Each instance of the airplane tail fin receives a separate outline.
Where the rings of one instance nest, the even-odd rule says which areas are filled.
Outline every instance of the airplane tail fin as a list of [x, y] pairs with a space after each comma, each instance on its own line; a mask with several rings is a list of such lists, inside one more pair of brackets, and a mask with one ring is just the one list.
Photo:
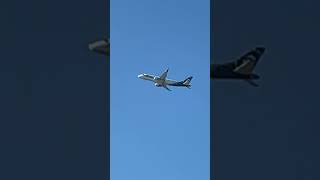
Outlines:
[[261, 47], [258, 47], [253, 50], [247, 53], [238, 60], [235, 63], [234, 73], [235, 72], [241, 74], [251, 74], [255, 67], [258, 61], [261, 57], [265, 51], [265, 48]]
[[184, 86], [185, 85], [190, 85], [190, 83], [193, 77], [191, 76], [187, 78], [183, 81]]
[[190, 83], [193, 77], [191, 76], [187, 78], [183, 81], [183, 85], [184, 85], [188, 88], [190, 89], [191, 85]]

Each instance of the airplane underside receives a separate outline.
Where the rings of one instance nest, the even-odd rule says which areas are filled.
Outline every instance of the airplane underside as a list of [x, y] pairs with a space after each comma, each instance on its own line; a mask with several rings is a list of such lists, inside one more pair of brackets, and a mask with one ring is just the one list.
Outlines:
[[211, 75], [211, 78], [216, 79], [244, 79], [244, 80], [248, 79], [252, 80], [261, 78], [258, 75], [254, 74], [242, 74], [231, 72], [233, 73], [220, 73], [216, 72], [218, 73], [213, 73], [213, 75]]
[[168, 83], [162, 83], [156, 82], [155, 85], [157, 87], [163, 87], [167, 89], [167, 91], [168, 89], [169, 91], [168, 86], [183, 87], [187, 87], [189, 88], [192, 86], [188, 84], [184, 84], [180, 82], [167, 84]]
[[211, 78], [214, 79], [235, 80], [243, 80], [247, 82], [248, 83], [253, 86], [258, 87], [258, 84], [253, 81], [260, 78], [259, 75], [255, 74], [242, 74], [233, 72], [229, 72], [224, 70], [225, 71], [214, 71], [213, 69], [213, 71], [210, 75]]
[[177, 84], [167, 84], [168, 86], [172, 86], [185, 87], [190, 87], [191, 85]]
[[221, 79], [228, 80], [242, 80], [248, 83], [253, 86], [258, 87], [259, 85], [253, 80], [259, 79], [259, 76], [254, 74], [248, 75], [243, 75], [239, 76], [239, 74], [234, 74], [236, 75], [224, 76], [220, 76], [222, 77], [216, 76], [211, 77], [214, 79], [219, 79], [223, 80]]

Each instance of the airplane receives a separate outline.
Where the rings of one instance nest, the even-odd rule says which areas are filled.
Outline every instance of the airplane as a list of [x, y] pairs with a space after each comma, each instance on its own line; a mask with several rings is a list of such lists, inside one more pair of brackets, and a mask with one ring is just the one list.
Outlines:
[[237, 60], [236, 61], [222, 64], [211, 64], [210, 67], [210, 78], [215, 79], [232, 79], [243, 80], [247, 82], [251, 85], [256, 87], [260, 86], [254, 82], [254, 80], [259, 79], [259, 75], [253, 73], [254, 68], [265, 51], [265, 47], [258, 47], [254, 49], [245, 54]]
[[90, 43], [88, 46], [89, 50], [94, 52], [108, 56], [110, 56], [110, 40], [109, 38], [107, 39], [100, 40]]
[[166, 78], [168, 73], [169, 69], [166, 69], [164, 73], [163, 73], [159, 76], [152, 75], [143, 73], [143, 74], [138, 75], [138, 78], [145, 80], [148, 80], [154, 82], [156, 87], [162, 87], [168, 90], [168, 91], [172, 91], [166, 86], [170, 86], [185, 87], [190, 88], [191, 86], [191, 84], [190, 83], [193, 77], [191, 76], [182, 81], [178, 81], [169, 79]]

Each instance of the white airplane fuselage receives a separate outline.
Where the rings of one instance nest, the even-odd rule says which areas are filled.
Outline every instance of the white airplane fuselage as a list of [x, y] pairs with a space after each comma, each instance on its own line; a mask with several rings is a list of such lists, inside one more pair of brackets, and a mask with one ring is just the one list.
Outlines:
[[139, 75], [138, 74], [138, 78], [145, 80], [152, 81], [156, 87], [163, 87], [168, 90], [170, 91], [170, 89], [166, 86], [170, 86], [185, 87], [189, 88], [191, 87], [190, 82], [192, 78], [192, 76], [189, 77], [182, 81], [178, 81], [169, 79], [166, 78], [168, 71], [167, 69], [161, 76], [157, 76], [144, 73]]
[[147, 74], [141, 74], [137, 76], [139, 77], [138, 78], [145, 80], [151, 81], [155, 83], [155, 86], [163, 86], [167, 85], [169, 86], [173, 84], [178, 83], [179, 81], [168, 79], [162, 79], [158, 76]]

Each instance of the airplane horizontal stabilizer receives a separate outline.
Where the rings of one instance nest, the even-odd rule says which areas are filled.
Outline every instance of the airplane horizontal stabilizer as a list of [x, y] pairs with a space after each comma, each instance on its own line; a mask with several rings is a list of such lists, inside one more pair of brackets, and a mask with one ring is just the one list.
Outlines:
[[255, 87], [256, 87], [260, 86], [252, 80], [248, 79], [250, 80], [244, 80], [247, 82], [251, 85]]

